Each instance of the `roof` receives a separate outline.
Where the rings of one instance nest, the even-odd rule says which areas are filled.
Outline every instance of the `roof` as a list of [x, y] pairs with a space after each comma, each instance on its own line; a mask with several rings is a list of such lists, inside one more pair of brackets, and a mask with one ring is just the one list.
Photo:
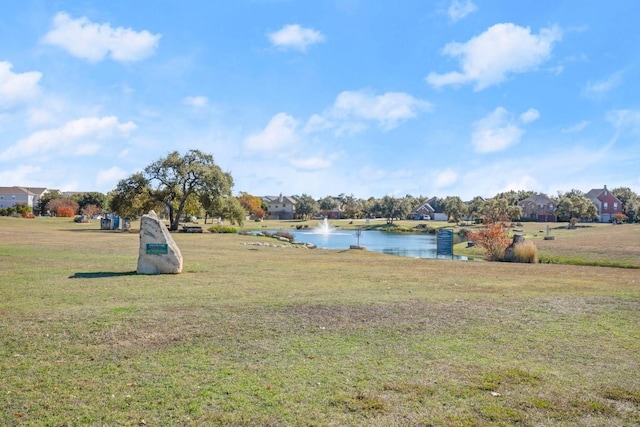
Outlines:
[[542, 194], [537, 194], [526, 198], [522, 200], [517, 204], [521, 205], [524, 204], [533, 203], [538, 205], [542, 205], [546, 204], [553, 203], [553, 200], [547, 196]]
[[35, 195], [39, 196], [47, 190], [46, 188], [38, 187], [28, 187], [15, 186], [11, 187], [0, 187], [0, 194], [26, 194]]
[[288, 196], [284, 196], [281, 195], [277, 196], [263, 196], [263, 199], [268, 203], [281, 203], [285, 202], [287, 203], [296, 204], [297, 200], [295, 198]]

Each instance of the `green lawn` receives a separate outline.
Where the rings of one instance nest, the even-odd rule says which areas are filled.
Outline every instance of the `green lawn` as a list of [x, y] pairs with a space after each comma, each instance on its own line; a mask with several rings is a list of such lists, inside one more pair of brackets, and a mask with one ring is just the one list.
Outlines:
[[[64, 219], [0, 219], [0, 426], [144, 425], [311, 426], [514, 426], [627, 426], [640, 424], [640, 275], [637, 269], [547, 264], [515, 264], [403, 258], [363, 251], [334, 251], [248, 245], [258, 237], [214, 234], [174, 234], [186, 261], [181, 275], [136, 276], [138, 234], [100, 231], [97, 223], [79, 225]], [[624, 234], [638, 233], [638, 226], [628, 226]], [[581, 238], [575, 233], [554, 243]], [[627, 253], [615, 246], [607, 253]]]

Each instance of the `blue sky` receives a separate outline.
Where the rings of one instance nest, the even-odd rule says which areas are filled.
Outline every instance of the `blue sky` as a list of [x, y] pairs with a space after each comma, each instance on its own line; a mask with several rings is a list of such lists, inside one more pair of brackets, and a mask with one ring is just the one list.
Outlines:
[[197, 148], [213, 155], [217, 164], [235, 178], [234, 194], [243, 191], [256, 195], [307, 194], [317, 198], [344, 193], [364, 198], [388, 195], [490, 197], [505, 190], [530, 190], [555, 195], [560, 191], [624, 186], [640, 193], [640, 32], [637, 28], [640, 2], [633, 0], [594, 1], [530, 0], [406, 0], [395, 2], [368, 0], [101, 1], [25, 0], [3, 3], [0, 24], [0, 186], [39, 186], [71, 191], [110, 191], [119, 181], [172, 151]]

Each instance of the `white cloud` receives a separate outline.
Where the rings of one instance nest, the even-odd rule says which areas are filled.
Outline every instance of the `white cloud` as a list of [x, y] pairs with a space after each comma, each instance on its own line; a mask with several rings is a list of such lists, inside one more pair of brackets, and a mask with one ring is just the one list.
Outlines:
[[583, 130], [588, 126], [589, 126], [590, 122], [586, 120], [584, 120], [574, 125], [564, 129], [562, 129], [563, 134], [564, 133], [572, 133], [579, 132]]
[[289, 25], [286, 25], [279, 30], [268, 34], [267, 35], [272, 44], [276, 47], [284, 49], [290, 49], [302, 51], [306, 51], [307, 47], [311, 45], [325, 41], [326, 37], [320, 32], [316, 30], [308, 28], [304, 28], [297, 24], [293, 24]]
[[459, 59], [462, 72], [455, 71], [443, 74], [431, 72], [426, 79], [428, 83], [436, 87], [473, 83], [476, 92], [492, 85], [498, 84], [505, 80], [508, 74], [525, 72], [534, 70], [550, 57], [554, 43], [561, 39], [561, 32], [557, 27], [543, 28], [538, 35], [532, 34], [529, 28], [522, 27], [509, 23], [502, 23], [494, 25], [481, 34], [464, 43], [454, 42], [448, 43], [443, 50], [443, 54]]
[[632, 133], [640, 133], [640, 110], [630, 110], [626, 109], [624, 110], [616, 110], [612, 111], [607, 114], [607, 120], [614, 125], [617, 131], [629, 130]]
[[251, 151], [272, 151], [280, 149], [284, 147], [294, 145], [299, 141], [299, 137], [296, 131], [298, 124], [297, 120], [285, 113], [278, 113], [271, 119], [263, 131], [249, 136], [244, 141], [245, 148]]
[[120, 179], [126, 178], [127, 172], [120, 168], [116, 166], [106, 169], [102, 169], [97, 173], [96, 180], [96, 185], [101, 188], [105, 188], [114, 187]]
[[458, 181], [458, 174], [452, 169], [447, 169], [438, 173], [435, 177], [433, 184], [436, 189], [440, 189], [441, 188], [450, 186]]
[[305, 132], [315, 132], [335, 128], [337, 133], [355, 133], [364, 130], [369, 122], [375, 122], [384, 130], [389, 130], [398, 126], [401, 121], [414, 118], [423, 111], [429, 111], [433, 108], [430, 103], [416, 98], [404, 92], [388, 92], [381, 95], [377, 95], [365, 90], [359, 91], [344, 91], [338, 95], [333, 105], [321, 115], [312, 115], [305, 127]]
[[0, 61], [0, 108], [6, 108], [18, 103], [30, 100], [38, 94], [39, 90], [38, 84], [42, 76], [40, 72], [33, 71], [22, 73], [16, 73], [12, 72], [12, 64], [5, 61]]
[[59, 12], [53, 19], [53, 27], [43, 38], [43, 42], [59, 47], [67, 51], [72, 55], [93, 62], [101, 61], [108, 56], [113, 60], [125, 62], [142, 60], [154, 54], [161, 35], [151, 33], [145, 30], [137, 32], [129, 28], [118, 27], [113, 29], [109, 23], [101, 24], [93, 23], [85, 17], [74, 19], [64, 12]]
[[447, 14], [452, 22], [456, 22], [470, 14], [476, 12], [477, 8], [474, 3], [470, 0], [454, 0], [451, 4], [447, 10]]
[[71, 121], [59, 128], [38, 131], [0, 153], [0, 160], [9, 160], [36, 155], [45, 155], [51, 153], [78, 155], [86, 155], [95, 154], [99, 148], [97, 141], [115, 137], [126, 137], [137, 126], [132, 122], [120, 123], [116, 117], [110, 116], [99, 118], [83, 118]]
[[[3, 185], [23, 185], [28, 186], [30, 182], [35, 182], [29, 177], [41, 173], [41, 168], [36, 166], [28, 165], [19, 165], [12, 169], [0, 170], [0, 182], [7, 183]], [[39, 184], [36, 184], [32, 186], [39, 186]]]
[[622, 83], [622, 73], [617, 72], [603, 80], [594, 82], [588, 82], [583, 90], [583, 94], [588, 97], [598, 97], [603, 95], [617, 87]]
[[198, 108], [205, 107], [208, 103], [208, 98], [205, 96], [189, 96], [191, 97], [187, 97], [183, 98], [183, 104], [186, 105]]
[[533, 108], [531, 108], [525, 112], [520, 115], [520, 121], [525, 124], [532, 122], [536, 120], [540, 117], [540, 115], [539, 111]]
[[474, 130], [472, 136], [472, 143], [476, 152], [485, 153], [500, 151], [518, 143], [524, 131], [515, 124], [510, 114], [503, 107], [498, 107], [486, 117], [479, 120], [474, 124]]
[[331, 166], [333, 162], [333, 155], [327, 158], [318, 156], [313, 156], [313, 157], [294, 159], [290, 161], [291, 165], [297, 169], [312, 170], [325, 169]]

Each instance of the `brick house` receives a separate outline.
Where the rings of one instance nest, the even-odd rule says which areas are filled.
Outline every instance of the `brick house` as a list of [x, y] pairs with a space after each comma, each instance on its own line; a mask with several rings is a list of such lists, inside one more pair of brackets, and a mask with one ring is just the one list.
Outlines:
[[601, 189], [591, 189], [585, 196], [593, 202], [596, 207], [600, 220], [600, 222], [613, 222], [616, 214], [622, 213], [622, 204], [620, 200], [608, 190], [606, 185]]
[[556, 203], [551, 199], [545, 195], [541, 194], [537, 194], [526, 198], [520, 201], [518, 204], [522, 209], [522, 219], [527, 220], [532, 220], [542, 222], [556, 222], [557, 218], [555, 214]]
[[431, 219], [435, 211], [428, 201], [415, 208], [409, 215], [409, 219], [418, 220]]

